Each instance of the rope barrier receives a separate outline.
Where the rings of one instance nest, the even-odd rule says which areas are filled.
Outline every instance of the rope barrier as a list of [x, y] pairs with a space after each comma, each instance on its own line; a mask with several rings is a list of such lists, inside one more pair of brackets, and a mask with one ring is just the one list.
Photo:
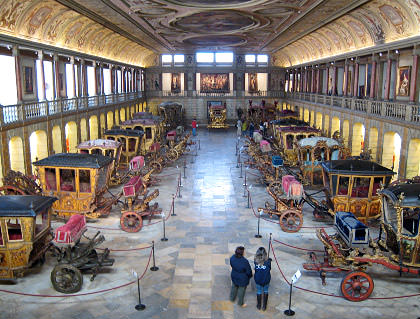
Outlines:
[[144, 277], [149, 267], [152, 255], [152, 250], [151, 248], [147, 264], [142, 274], [136, 279], [127, 283], [114, 287], [100, 290], [92, 292], [83, 293], [75, 294], [51, 295], [43, 294], [32, 294], [28, 293], [18, 292], [2, 289], [0, 289], [0, 292], [2, 292], [10, 294], [33, 297], [52, 298], [64, 298], [75, 297], [91, 295], [102, 293], [115, 290], [131, 285]]
[[[400, 296], [382, 297], [370, 297], [367, 299], [374, 300], [385, 300], [400, 299], [407, 298], [416, 297], [420, 296], [420, 292], [415, 294], [405, 295]], [[331, 297], [345, 299], [345, 298], [346, 297], [333, 294], [325, 293], [305, 288], [297, 286], [294, 286], [296, 289], [315, 294]], [[270, 243], [270, 247], [273, 254], [274, 259], [281, 274], [285, 282], [289, 285], [290, 285], [290, 283], [287, 279], [279, 264], [274, 248], [271, 242]], [[278, 242], [277, 240], [273, 239], [274, 241]]]
[[[127, 249], [110, 249], [108, 248], [109, 251], [114, 252], [119, 252], [136, 251], [143, 250], [148, 248], [152, 248], [152, 245], [149, 246], [137, 248]], [[101, 250], [105, 250], [105, 248], [97, 248], [95, 249]]]
[[323, 253], [324, 251], [325, 250], [308, 249], [295, 246], [287, 244], [287, 243], [282, 242], [275, 239], [272, 240], [282, 245], [299, 250], [307, 251], [312, 252], [319, 252]]

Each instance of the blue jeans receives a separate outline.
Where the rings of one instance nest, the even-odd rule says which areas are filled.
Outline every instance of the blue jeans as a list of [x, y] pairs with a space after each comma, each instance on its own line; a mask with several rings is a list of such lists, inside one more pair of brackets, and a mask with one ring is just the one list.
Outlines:
[[258, 295], [260, 295], [264, 292], [266, 294], [268, 294], [269, 284], [267, 284], [264, 286], [256, 284], [257, 292]]
[[193, 137], [194, 136], [196, 136], [196, 128], [192, 128]]

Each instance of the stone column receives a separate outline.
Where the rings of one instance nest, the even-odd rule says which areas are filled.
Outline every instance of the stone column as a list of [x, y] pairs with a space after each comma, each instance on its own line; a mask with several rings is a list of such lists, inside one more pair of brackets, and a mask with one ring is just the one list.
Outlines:
[[357, 97], [358, 95], [358, 91], [359, 73], [359, 65], [358, 60], [354, 65], [354, 78], [353, 93], [353, 97]]
[[315, 84], [314, 78], [315, 74], [315, 71], [312, 65], [311, 76], [311, 90], [310, 88], [311, 93], [314, 93], [315, 89], [314, 83]]
[[74, 56], [73, 55], [70, 59], [71, 69], [71, 76], [73, 83], [73, 97], [76, 97], [76, 84], [77, 86], [75, 72]]
[[410, 87], [410, 95], [409, 100], [410, 104], [414, 104], [416, 100], [416, 96], [418, 71], [418, 66], [419, 56], [415, 51], [413, 54], [413, 61], [411, 74]]
[[391, 58], [388, 53], [387, 67], [386, 72], [386, 80], [385, 93], [384, 98], [385, 96], [385, 101], [389, 101], [390, 91], [391, 71], [392, 63], [392, 62]]
[[40, 73], [41, 81], [40, 86], [41, 84], [40, 96], [38, 96], [38, 100], [41, 101], [42, 101], [46, 100], [45, 81], [44, 62], [44, 57], [43, 52], [44, 51], [40, 50], [38, 52], [38, 59], [40, 62], [40, 67], [39, 71]]
[[87, 78], [85, 61], [83, 58], [80, 62], [81, 76], [81, 96], [87, 96]]
[[15, 62], [16, 81], [17, 95], [17, 103], [21, 103], [23, 99], [22, 80], [22, 76], [20, 59], [20, 55], [19, 50], [17, 45], [14, 45], [12, 50], [12, 54], [14, 58]]
[[98, 94], [98, 81], [97, 72], [98, 70], [96, 61], [91, 62], [93, 63], [94, 77], [94, 95], [97, 96]]
[[348, 96], [347, 85], [348, 87], [349, 75], [349, 66], [346, 59], [345, 64], [344, 70], [343, 87], [343, 94], [344, 96]]
[[316, 93], [319, 94], [320, 92], [320, 87], [321, 89], [320, 82], [320, 70], [318, 67], [316, 74]]
[[336, 94], [337, 84], [337, 68], [334, 64], [332, 78], [332, 95], [338, 95]]
[[59, 56], [56, 54], [54, 54], [53, 59], [53, 65], [54, 87], [54, 91], [53, 89], [55, 99], [59, 99], [61, 94], [60, 93], [61, 90], [59, 78]]
[[377, 55], [376, 57], [373, 53], [372, 58], [372, 68], [371, 72], [370, 91], [370, 97], [371, 99], [375, 99], [376, 95], [375, 89], [376, 79], [377, 61]]
[[112, 64], [109, 64], [110, 74], [110, 82], [111, 90], [111, 94], [114, 94], [115, 92], [115, 83], [113, 73], [115, 71]]

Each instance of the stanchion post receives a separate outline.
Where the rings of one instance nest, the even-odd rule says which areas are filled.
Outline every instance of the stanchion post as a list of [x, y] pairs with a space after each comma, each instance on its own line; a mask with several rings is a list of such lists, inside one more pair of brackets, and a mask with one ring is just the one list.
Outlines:
[[235, 155], [238, 155], [238, 142], [236, 142], [235, 145]]
[[166, 234], [165, 221], [165, 215], [163, 212], [162, 216], [163, 226], [163, 238], [162, 236], [161, 241], [168, 241], [168, 238], [166, 238]]
[[240, 174], [239, 178], [243, 178], [242, 173], [243, 169], [242, 162], [240, 165]]
[[200, 139], [198, 141], [199, 146], [198, 149], [201, 150], [201, 146]]
[[182, 182], [181, 173], [181, 169], [179, 172], [179, 178], [178, 183], [179, 181], [179, 187], [183, 187]]
[[284, 314], [287, 316], [292, 316], [296, 313], [291, 309], [291, 303], [292, 289], [293, 283], [291, 280], [290, 285], [289, 302], [289, 306], [287, 310], [284, 311]]
[[270, 233], [269, 242], [267, 252], [268, 250], [268, 259], [270, 255], [271, 244], [272, 238], [272, 233]]
[[173, 193], [172, 195], [172, 212], [171, 216], [178, 216], [175, 214], [174, 203], [175, 196]]
[[247, 171], [245, 170], [244, 178], [244, 182], [243, 186], [245, 186], [246, 188], [247, 184]]
[[155, 259], [155, 248], [154, 241], [152, 241], [152, 253], [153, 261], [153, 265], [150, 269], [151, 271], [155, 271], [159, 270], [159, 267], [156, 266]]
[[248, 188], [247, 191], [247, 198], [248, 196], [247, 201], [247, 207], [249, 210], [250, 206], [250, 192]]
[[262, 238], [262, 236], [260, 234], [260, 218], [262, 213], [260, 210], [258, 215], [257, 230], [257, 234], [253, 237], [258, 238]]
[[184, 165], [183, 170], [184, 168], [184, 175], [183, 177], [185, 180], [186, 176], [186, 160], [184, 160]]
[[143, 310], [147, 307], [145, 305], [141, 303], [141, 299], [140, 286], [140, 279], [138, 276], [137, 280], [138, 284], [138, 296], [139, 302], [135, 307], [136, 310], [139, 311]]
[[239, 168], [240, 159], [240, 155], [238, 152], [237, 159], [236, 168]]

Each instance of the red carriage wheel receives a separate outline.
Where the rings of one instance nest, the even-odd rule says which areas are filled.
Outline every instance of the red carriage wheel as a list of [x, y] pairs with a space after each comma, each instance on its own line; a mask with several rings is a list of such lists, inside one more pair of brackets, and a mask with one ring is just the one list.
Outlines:
[[128, 211], [128, 212], [123, 213], [120, 219], [120, 224], [122, 229], [127, 232], [137, 232], [141, 230], [143, 223], [142, 216], [139, 214], [135, 212]]
[[1, 187], [0, 188], [0, 195], [26, 195], [26, 193], [22, 190], [21, 189], [14, 186], [9, 185], [5, 185]]
[[359, 271], [355, 272], [351, 272], [346, 275], [343, 279], [341, 283], [341, 290], [344, 297], [348, 300], [357, 302], [362, 301], [368, 298], [371, 294], [374, 288], [374, 284], [372, 278], [366, 273]]
[[303, 220], [302, 213], [298, 211], [294, 210], [285, 210], [280, 216], [279, 221], [281, 229], [285, 232], [293, 233], [294, 232], [298, 232], [301, 228], [303, 224]]

